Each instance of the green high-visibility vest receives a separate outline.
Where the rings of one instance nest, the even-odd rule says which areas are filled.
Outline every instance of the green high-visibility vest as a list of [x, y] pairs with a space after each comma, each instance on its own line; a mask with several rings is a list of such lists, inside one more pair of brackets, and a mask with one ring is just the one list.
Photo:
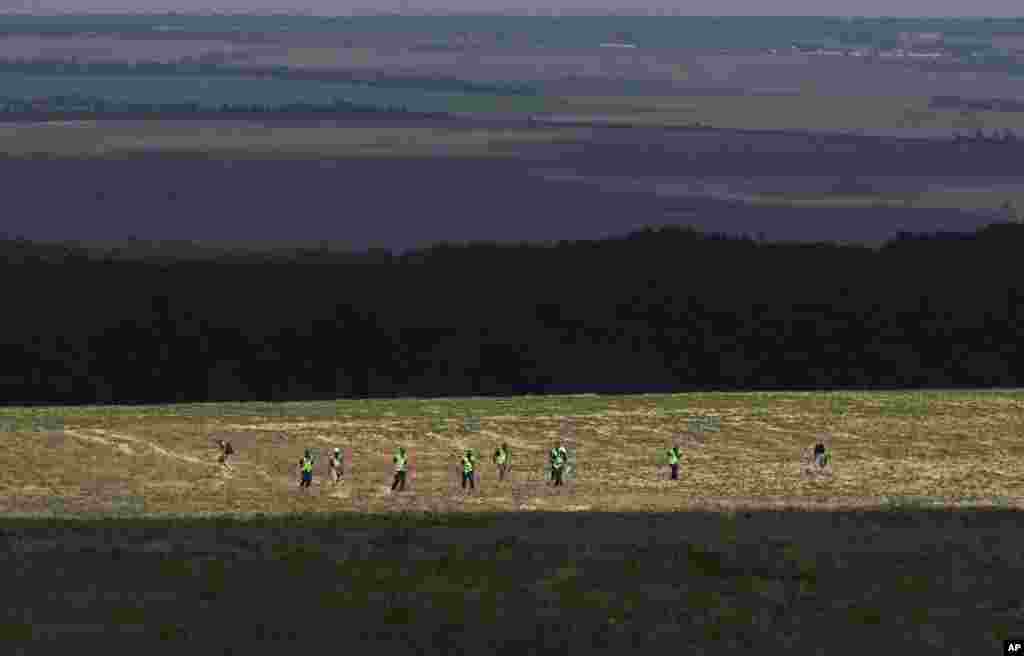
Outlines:
[[395, 467], [395, 472], [401, 471], [405, 471], [406, 465], [406, 459], [404, 455], [399, 454], [394, 457]]
[[312, 472], [313, 466], [312, 460], [308, 458], [304, 458], [302, 465], [302, 470], [307, 473]]
[[670, 449], [668, 452], [669, 465], [677, 465], [679, 462], [679, 456], [678, 452], [674, 449]]
[[473, 462], [471, 458], [465, 455], [462, 460], [463, 460], [463, 469], [465, 473], [469, 473], [473, 471]]
[[499, 448], [496, 455], [496, 460], [498, 464], [504, 464], [507, 459], [507, 455], [504, 450]]

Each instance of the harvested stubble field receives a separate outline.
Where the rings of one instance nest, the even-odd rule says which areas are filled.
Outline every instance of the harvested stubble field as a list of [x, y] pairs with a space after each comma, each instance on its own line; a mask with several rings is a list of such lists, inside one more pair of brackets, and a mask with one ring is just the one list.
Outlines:
[[[28, 640], [62, 636], [127, 639], [133, 634], [272, 652], [272, 641], [297, 639], [322, 626], [345, 645], [516, 653], [555, 648], [577, 651], [671, 648], [709, 654], [751, 647], [834, 654], [882, 647], [917, 653], [994, 653], [1003, 637], [1024, 633], [1019, 574], [1023, 392], [947, 392], [692, 394], [661, 396], [369, 401], [145, 407], [12, 409], [0, 413], [8, 431], [0, 447], [5, 520], [0, 555], [12, 569], [19, 597], [0, 626], [3, 638]], [[471, 446], [486, 460], [498, 442], [509, 442], [514, 464], [510, 480], [500, 484], [489, 462], [474, 493], [458, 490], [457, 455]], [[577, 458], [579, 474], [558, 491], [544, 485], [546, 451], [562, 434]], [[799, 457], [820, 433], [826, 433], [835, 456], [831, 475], [805, 475]], [[412, 469], [407, 491], [389, 495], [390, 457], [399, 444], [408, 448]], [[300, 493], [295, 472], [303, 448], [321, 448], [313, 490]], [[335, 444], [346, 451], [345, 481], [336, 488], [325, 481], [325, 453]], [[685, 455], [680, 481], [668, 482], [664, 451], [678, 435]], [[232, 473], [218, 471], [212, 439], [231, 439], [238, 453]], [[246, 630], [226, 630], [227, 615], [244, 617]]]
[[500, 148], [510, 148], [521, 144], [544, 143], [587, 135], [585, 131], [568, 129], [536, 130], [487, 129], [464, 125], [437, 123], [433, 127], [427, 122], [392, 125], [356, 123], [352, 126], [313, 122], [301, 126], [276, 127], [241, 121], [201, 124], [184, 121], [67, 121], [26, 124], [12, 123], [0, 124], [0, 150], [4, 155], [19, 157], [43, 154], [62, 157], [113, 156], [141, 152], [157, 152], [167, 154], [200, 152], [217, 156], [272, 156], [276, 159], [301, 157], [469, 155], [476, 156], [509, 155]]
[[[104, 507], [102, 480], [111, 488], [144, 498], [147, 513], [365, 511], [423, 510], [446, 512], [461, 509], [504, 511], [540, 508], [627, 512], [665, 511], [724, 506], [863, 507], [906, 496], [940, 498], [949, 503], [965, 499], [1020, 499], [1024, 490], [1024, 447], [1019, 438], [1024, 422], [1022, 396], [1011, 392], [829, 393], [776, 393], [609, 397], [546, 397], [511, 399], [344, 401], [333, 403], [304, 403], [5, 410], [1, 416], [13, 430], [3, 442], [0, 459], [5, 472], [2, 505], [7, 512], [39, 512], [56, 495], [74, 512], [100, 512]], [[578, 460], [578, 475], [561, 491], [544, 486], [547, 451], [564, 435]], [[819, 434], [828, 434], [836, 465], [829, 475], [805, 475], [800, 457]], [[479, 489], [466, 497], [458, 489], [458, 457], [469, 447], [482, 456]], [[391, 459], [398, 446], [406, 446], [411, 464], [408, 492], [390, 495]], [[311, 494], [300, 495], [296, 487], [298, 462], [305, 448], [321, 449]], [[508, 441], [514, 457], [510, 479], [500, 485], [488, 457], [501, 441]], [[345, 482], [337, 487], [326, 484], [327, 450], [341, 446], [346, 460]], [[676, 440], [684, 451], [681, 481], [666, 481], [665, 450]], [[215, 439], [231, 440], [237, 451], [233, 472], [219, 470]], [[64, 429], [46, 432], [46, 418], [58, 418]]]

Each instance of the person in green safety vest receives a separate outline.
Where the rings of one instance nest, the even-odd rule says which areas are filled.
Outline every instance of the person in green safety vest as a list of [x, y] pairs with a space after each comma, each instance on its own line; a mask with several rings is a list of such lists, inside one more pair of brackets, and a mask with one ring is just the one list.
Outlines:
[[462, 467], [462, 488], [466, 490], [467, 482], [470, 489], [475, 489], [474, 474], [475, 464], [474, 455], [471, 449], [468, 449], [462, 457], [461, 461]]
[[398, 490], [400, 491], [404, 490], [406, 478], [407, 466], [407, 457], [404, 447], [400, 447], [397, 454], [393, 458], [395, 469], [394, 481], [391, 487], [392, 491]]
[[503, 480], [510, 464], [510, 456], [507, 443], [502, 443], [496, 450], [493, 457], [494, 463], [498, 466], [499, 480]]
[[563, 476], [567, 453], [564, 447], [560, 445], [552, 449], [551, 459], [553, 486], [563, 486]]
[[669, 449], [667, 453], [668, 459], [668, 463], [671, 469], [671, 474], [670, 476], [671, 480], [678, 480], [678, 472], [681, 455], [680, 447], [676, 445]]
[[307, 449], [304, 456], [300, 461], [299, 466], [301, 474], [300, 484], [300, 488], [309, 488], [312, 482], [313, 464], [313, 459], [309, 450]]

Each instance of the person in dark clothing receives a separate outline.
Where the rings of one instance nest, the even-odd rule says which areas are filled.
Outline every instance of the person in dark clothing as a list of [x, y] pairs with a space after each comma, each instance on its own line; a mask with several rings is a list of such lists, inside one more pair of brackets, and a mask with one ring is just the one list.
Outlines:
[[234, 455], [234, 450], [230, 442], [222, 440], [218, 440], [218, 445], [221, 453], [217, 460], [224, 468], [231, 470], [232, 468], [229, 463], [230, 456]]
[[502, 443], [495, 452], [493, 459], [498, 468], [499, 477], [499, 481], [504, 480], [504, 477], [510, 465], [510, 456], [507, 443]]
[[828, 454], [825, 445], [820, 442], [815, 445], [813, 453], [813, 462], [820, 468], [824, 468], [828, 462]]

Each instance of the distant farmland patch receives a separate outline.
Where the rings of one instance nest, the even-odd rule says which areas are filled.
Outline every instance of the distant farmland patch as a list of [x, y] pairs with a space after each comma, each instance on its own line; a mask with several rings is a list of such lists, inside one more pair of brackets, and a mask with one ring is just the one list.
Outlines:
[[144, 151], [175, 152], [227, 152], [244, 154], [326, 156], [389, 154], [406, 155], [508, 155], [507, 149], [519, 143], [546, 143], [558, 138], [578, 138], [582, 131], [569, 129], [546, 130], [510, 129], [444, 129], [440, 127], [399, 125], [374, 127], [363, 124], [353, 127], [276, 127], [240, 122], [212, 125], [196, 125], [185, 122], [124, 121], [120, 122], [82, 121], [26, 125], [0, 124], [0, 152], [10, 155], [45, 153], [67, 156], [76, 156]]
[[549, 105], [545, 100], [528, 96], [510, 98], [502, 95], [467, 92], [426, 91], [413, 88], [387, 88], [352, 83], [250, 76], [198, 75], [169, 76], [165, 75], [49, 75], [0, 72], [0, 88], [4, 97], [10, 99], [30, 99], [60, 96], [78, 96], [102, 99], [111, 102], [157, 104], [195, 103], [201, 107], [218, 108], [224, 105], [259, 105], [272, 108], [296, 103], [326, 105], [337, 101], [382, 107], [401, 107], [420, 112], [488, 112], [540, 111]]

